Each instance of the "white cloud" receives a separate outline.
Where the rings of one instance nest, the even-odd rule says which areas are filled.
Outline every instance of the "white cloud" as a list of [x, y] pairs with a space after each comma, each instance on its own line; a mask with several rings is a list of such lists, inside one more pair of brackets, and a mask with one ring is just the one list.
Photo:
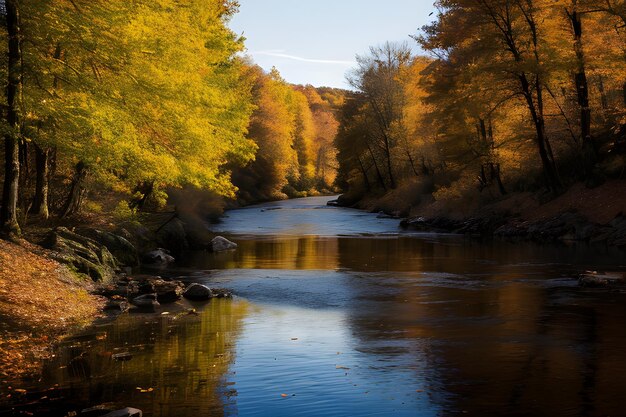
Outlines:
[[250, 52], [251, 56], [260, 55], [287, 59], [304, 62], [324, 64], [337, 65], [348, 66], [352, 66], [357, 65], [355, 61], [336, 60], [318, 59], [307, 58], [288, 54], [286, 54], [284, 50], [263, 50], [265, 51]]

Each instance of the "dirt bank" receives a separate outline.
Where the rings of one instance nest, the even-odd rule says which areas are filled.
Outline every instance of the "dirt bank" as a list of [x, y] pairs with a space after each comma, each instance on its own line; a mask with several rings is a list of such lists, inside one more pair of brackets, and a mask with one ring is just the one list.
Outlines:
[[626, 180], [612, 180], [594, 188], [589, 188], [582, 184], [575, 184], [556, 198], [543, 193], [515, 193], [493, 198], [477, 198], [471, 201], [461, 198], [456, 199], [438, 200], [431, 198], [418, 198], [422, 203], [411, 206], [411, 202], [417, 199], [410, 193], [389, 193], [378, 198], [366, 197], [354, 205], [372, 211], [383, 211], [392, 215], [407, 217], [402, 223], [407, 228], [429, 231], [454, 232], [485, 236], [494, 236], [543, 242], [552, 241], [578, 241], [604, 243], [615, 246], [626, 247]]
[[[37, 375], [40, 371], [42, 360], [51, 353], [51, 347], [65, 335], [77, 328], [91, 323], [101, 310], [103, 302], [100, 298], [90, 294], [93, 283], [82, 279], [57, 262], [49, 258], [44, 250], [25, 241], [21, 241], [17, 244], [0, 240], [0, 380], [5, 381]], [[11, 394], [5, 383], [0, 383], [0, 393], [5, 397]]]

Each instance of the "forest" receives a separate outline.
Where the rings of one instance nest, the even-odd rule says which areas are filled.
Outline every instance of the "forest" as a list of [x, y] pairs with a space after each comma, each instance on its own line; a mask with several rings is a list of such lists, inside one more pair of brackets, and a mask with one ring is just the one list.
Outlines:
[[[0, 250], [0, 416], [194, 416], [549, 415], [622, 415], [626, 341], [626, 265], [626, 0], [435, 0], [357, 1], [309, 0], [0, 0], [1, 147]], [[292, 83], [318, 75], [333, 86]], [[413, 24], [417, 25], [399, 41], [393, 31]], [[343, 89], [332, 71], [348, 68]], [[367, 47], [381, 33], [389, 37]]]
[[235, 205], [343, 191], [343, 205], [358, 205], [366, 199], [384, 201], [384, 209], [406, 217], [416, 208], [433, 203], [479, 207], [515, 192], [539, 192], [545, 201], [564, 193], [572, 184], [583, 182], [590, 188], [624, 176], [626, 139], [626, 85], [624, 69], [626, 4], [615, 0], [487, 0], [439, 1], [433, 22], [402, 43], [384, 42], [357, 57], [357, 65], [347, 76], [350, 90], [288, 84], [275, 68], [267, 73], [245, 55], [245, 39], [229, 29], [229, 21], [239, 8], [235, 1], [156, 2], [13, 0], [4, 2], [5, 27], [3, 77], [7, 82], [3, 123], [5, 170], [0, 220], [5, 234], [18, 233], [21, 224], [53, 217], [66, 218], [82, 211], [128, 216], [139, 211], [162, 211], [175, 189], [198, 190]]
[[2, 78], [6, 80], [3, 126], [5, 167], [1, 219], [5, 234], [19, 234], [20, 224], [54, 217], [63, 219], [84, 211], [129, 215], [140, 210], [161, 210], [167, 203], [169, 189], [208, 190], [212, 196], [238, 200], [241, 204], [314, 194], [332, 189], [336, 164], [332, 145], [338, 125], [333, 113], [342, 103], [342, 92], [327, 88], [293, 86], [284, 81], [276, 69], [266, 73], [243, 55], [244, 39], [228, 29], [228, 21], [238, 9], [236, 1], [147, 1], [7, 0], [3, 5], [5, 24]]
[[387, 195], [391, 207], [406, 217], [414, 207], [435, 201], [476, 208], [512, 193], [539, 192], [544, 201], [564, 193], [573, 183], [582, 182], [591, 188], [624, 175], [626, 143], [626, 87], [624, 70], [626, 25], [626, 5], [622, 1], [547, 0], [444, 0], [436, 2], [437, 19], [412, 37], [426, 54], [416, 57], [409, 43], [385, 43], [358, 57], [358, 65], [348, 77], [354, 90], [348, 94], [340, 118], [341, 124], [337, 144], [340, 166], [337, 184], [347, 192], [344, 203], [351, 204], [370, 195]]

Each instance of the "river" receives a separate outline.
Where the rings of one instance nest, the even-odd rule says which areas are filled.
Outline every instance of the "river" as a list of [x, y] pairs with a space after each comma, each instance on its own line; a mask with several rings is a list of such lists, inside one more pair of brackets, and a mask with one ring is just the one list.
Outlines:
[[215, 231], [239, 243], [239, 250], [222, 254], [192, 253], [164, 274], [213, 286], [231, 288], [237, 296], [232, 300], [215, 300], [203, 306], [197, 304], [198, 315], [183, 314], [164, 304], [159, 315], [128, 314], [101, 323], [62, 344], [55, 358], [47, 364], [40, 388], [57, 385], [68, 402], [110, 403], [141, 408], [146, 416], [437, 416], [460, 415], [624, 415], [623, 400], [626, 389], [626, 293], [578, 288], [576, 274], [587, 269], [626, 270], [624, 254], [607, 249], [582, 246], [540, 246], [526, 243], [480, 242], [457, 236], [405, 232], [398, 229], [398, 221], [355, 210], [326, 206], [327, 198], [318, 197], [265, 204], [230, 212]]

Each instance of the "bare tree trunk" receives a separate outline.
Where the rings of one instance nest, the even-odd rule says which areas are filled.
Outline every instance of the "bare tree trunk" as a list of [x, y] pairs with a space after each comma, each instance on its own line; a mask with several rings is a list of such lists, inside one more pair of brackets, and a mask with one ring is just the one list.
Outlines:
[[572, 0], [573, 10], [567, 11], [572, 27], [574, 35], [574, 49], [576, 54], [577, 64], [577, 69], [574, 75], [574, 79], [577, 92], [577, 96], [580, 113], [580, 122], [583, 165], [586, 177], [591, 174], [593, 167], [597, 160], [597, 147], [591, 135], [591, 111], [589, 101], [588, 81], [586, 75], [585, 62], [582, 39], [583, 29], [581, 15], [577, 10], [577, 0]]
[[83, 185], [83, 183], [87, 175], [87, 169], [82, 161], [77, 163], [74, 176], [72, 182], [70, 191], [65, 204], [61, 212], [61, 217], [64, 218], [79, 212], [82, 204], [86, 190]]
[[[555, 163], [548, 148], [545, 131], [545, 123], [542, 112], [538, 111], [527, 77], [523, 72], [519, 77], [523, 94], [526, 100], [536, 132], [535, 140], [542, 164], [544, 176], [546, 180], [546, 184], [549, 190], [557, 193], [562, 187], [558, 174]], [[540, 82], [536, 81], [537, 86], [540, 86]]]
[[50, 169], [50, 165], [49, 163], [51, 151], [49, 148], [42, 148], [35, 144], [36, 162], [36, 180], [34, 200], [31, 208], [31, 212], [36, 215], [40, 216], [46, 220], [49, 216], [48, 199], [49, 189]]
[[371, 158], [375, 167], [377, 178], [384, 191], [387, 191], [387, 188], [385, 182], [378, 165], [375, 157], [372, 151], [371, 146], [367, 142], [367, 147]]
[[499, 164], [494, 163], [490, 164], [491, 171], [491, 175], [492, 181], [494, 178], [498, 186], [500, 193], [503, 195], [507, 194], [507, 193], [502, 181], [501, 176], [500, 164]]
[[363, 176], [366, 189], [367, 192], [371, 191], [371, 187], [369, 179], [367, 174], [367, 170], [366, 170], [360, 157], [360, 156], [357, 155], [357, 159], [359, 163], [359, 166]]
[[601, 99], [601, 106], [603, 110], [603, 111], [607, 111], [609, 106], [605, 88], [604, 85], [604, 81], [602, 76], [600, 75], [598, 78], [598, 88], [600, 93]]
[[17, 207], [19, 192], [19, 174], [20, 170], [19, 157], [20, 124], [19, 115], [19, 100], [22, 88], [20, 18], [17, 0], [5, 0], [6, 24], [8, 39], [8, 68], [7, 101], [8, 106], [7, 119], [10, 131], [5, 134], [5, 172], [2, 201], [2, 206], [0, 210], [0, 220], [2, 232], [8, 235], [19, 235], [20, 230], [17, 218]]

